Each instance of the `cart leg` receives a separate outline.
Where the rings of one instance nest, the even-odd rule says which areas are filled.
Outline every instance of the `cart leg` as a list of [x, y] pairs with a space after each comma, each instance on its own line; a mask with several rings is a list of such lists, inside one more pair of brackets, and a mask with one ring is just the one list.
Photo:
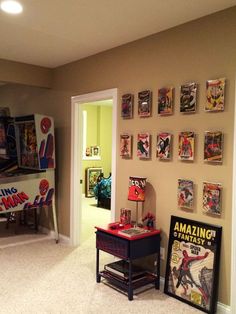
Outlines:
[[133, 294], [132, 279], [132, 262], [130, 259], [129, 264], [129, 276], [128, 291], [128, 297], [129, 301], [132, 301], [133, 299]]
[[101, 279], [101, 275], [99, 273], [99, 250], [97, 247], [96, 252], [96, 279], [97, 283], [100, 283]]
[[156, 269], [156, 275], [157, 277], [155, 281], [155, 289], [160, 289], [160, 247], [157, 254], [157, 257], [156, 262], [157, 262]]
[[55, 197], [54, 195], [52, 202], [53, 219], [54, 224], [55, 236], [56, 243], [60, 242], [59, 241], [59, 235], [58, 231], [57, 218], [55, 204]]

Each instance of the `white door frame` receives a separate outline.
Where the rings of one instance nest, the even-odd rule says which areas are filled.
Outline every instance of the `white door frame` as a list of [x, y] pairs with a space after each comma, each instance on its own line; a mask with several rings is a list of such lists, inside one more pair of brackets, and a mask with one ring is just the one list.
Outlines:
[[111, 221], [115, 221], [115, 195], [116, 187], [115, 189], [116, 177], [116, 150], [117, 128], [117, 96], [118, 90], [116, 88], [85, 94], [71, 97], [71, 178], [70, 201], [70, 244], [77, 247], [80, 243], [81, 233], [81, 205], [82, 185], [80, 182], [82, 179], [82, 110], [80, 105], [86, 103], [110, 99], [113, 101], [112, 120], [112, 162], [111, 167], [112, 175], [111, 198]]
[[[231, 313], [236, 313], [236, 226], [235, 228], [236, 220], [236, 83], [235, 84], [235, 102], [234, 109], [235, 107], [234, 114], [234, 127], [233, 156], [233, 172], [232, 193], [232, 221], [231, 252], [231, 302], [230, 306], [231, 310]], [[236, 78], [235, 81], [236, 82]]]

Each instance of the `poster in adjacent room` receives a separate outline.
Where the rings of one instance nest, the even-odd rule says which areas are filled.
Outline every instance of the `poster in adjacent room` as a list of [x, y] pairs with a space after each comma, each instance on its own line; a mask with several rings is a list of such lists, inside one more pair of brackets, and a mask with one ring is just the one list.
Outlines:
[[219, 78], [221, 79], [209, 80], [206, 83], [206, 100], [205, 111], [213, 112], [216, 111], [224, 111], [224, 106], [225, 98], [224, 100], [225, 88], [225, 78]]
[[175, 298], [199, 309], [207, 313], [215, 313], [217, 302], [217, 295], [219, 275], [219, 264], [222, 228], [222, 227], [182, 218], [174, 216], [171, 216], [168, 251], [164, 292], [169, 295]]

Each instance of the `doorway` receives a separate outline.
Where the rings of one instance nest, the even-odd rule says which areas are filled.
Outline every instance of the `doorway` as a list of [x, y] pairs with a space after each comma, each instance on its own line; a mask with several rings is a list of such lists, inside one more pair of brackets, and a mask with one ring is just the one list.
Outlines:
[[[72, 97], [71, 104], [71, 123], [72, 121], [71, 130], [71, 187], [70, 204], [71, 202], [70, 211], [70, 243], [74, 246], [81, 244], [82, 234], [82, 207], [83, 175], [83, 166], [82, 168], [83, 153], [86, 148], [83, 140], [84, 136], [83, 127], [83, 104], [94, 103], [101, 101], [110, 100], [112, 107], [112, 142], [111, 165], [112, 180], [111, 183], [111, 198], [110, 221], [115, 221], [115, 199], [116, 165], [116, 160], [117, 116], [117, 89], [106, 90], [77, 96]], [[95, 145], [99, 148], [99, 145]], [[96, 153], [97, 155], [97, 148]]]

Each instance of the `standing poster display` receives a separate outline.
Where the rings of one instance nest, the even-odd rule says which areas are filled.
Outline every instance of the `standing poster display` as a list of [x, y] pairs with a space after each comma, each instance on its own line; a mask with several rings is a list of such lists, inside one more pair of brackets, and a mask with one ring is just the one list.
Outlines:
[[222, 228], [222, 227], [207, 224], [200, 222], [173, 216], [171, 216], [168, 251], [164, 292], [169, 295], [176, 298], [205, 312], [210, 314], [215, 313], [217, 301], [217, 296], [219, 273], [219, 264]]
[[[6, 214], [24, 210], [48, 207], [52, 208], [54, 228], [56, 241], [58, 242], [58, 232], [55, 202], [55, 179], [54, 175], [55, 161], [54, 126], [53, 118], [44, 115], [36, 114], [26, 116], [16, 117], [13, 125], [13, 119], [9, 120], [7, 124], [5, 122], [5, 131], [6, 151], [3, 151], [8, 161], [3, 166], [0, 162], [0, 214]], [[16, 156], [19, 161], [17, 166]], [[17, 147], [17, 157], [16, 154], [16, 149]]]

